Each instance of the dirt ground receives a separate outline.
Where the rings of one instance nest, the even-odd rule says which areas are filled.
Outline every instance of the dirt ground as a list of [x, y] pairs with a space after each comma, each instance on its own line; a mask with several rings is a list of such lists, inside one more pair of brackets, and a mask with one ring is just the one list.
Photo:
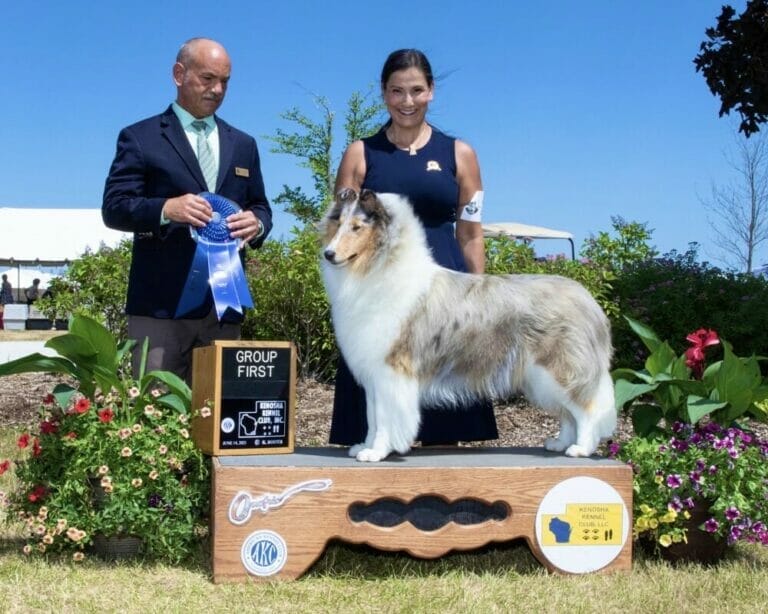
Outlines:
[[[35, 422], [41, 401], [60, 379], [54, 375], [34, 373], [9, 376], [0, 378], [0, 425], [24, 426]], [[476, 444], [487, 446], [542, 446], [546, 438], [557, 433], [558, 426], [556, 420], [521, 401], [510, 404], [498, 404], [495, 409], [497, 423], [500, 436], [498, 440]], [[297, 386], [296, 446], [327, 446], [333, 399], [333, 387], [310, 380], [300, 380]], [[627, 420], [621, 420], [616, 438], [623, 438], [631, 433], [631, 426]]]

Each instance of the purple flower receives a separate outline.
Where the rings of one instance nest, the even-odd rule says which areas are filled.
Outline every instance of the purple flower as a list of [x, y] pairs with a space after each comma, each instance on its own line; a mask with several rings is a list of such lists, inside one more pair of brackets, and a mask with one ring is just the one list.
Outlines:
[[150, 495], [148, 499], [148, 506], [154, 508], [160, 507], [163, 501], [161, 496], [155, 492], [154, 494]]
[[695, 484], [700, 484], [702, 480], [702, 475], [700, 471], [690, 471], [689, 476], [690, 480]]
[[676, 489], [682, 485], [682, 479], [680, 475], [676, 474], [671, 474], [667, 477], [666, 484], [669, 488]]
[[742, 534], [741, 528], [735, 526], [730, 529], [727, 539], [728, 544], [733, 544], [739, 540]]
[[684, 500], [683, 499], [683, 504], [689, 509], [693, 509], [695, 506], [695, 502], [693, 498], [689, 497]]
[[709, 518], [704, 524], [704, 531], [711, 533], [715, 533], [719, 529], [720, 525], [718, 521], [714, 518]]
[[741, 512], [735, 507], [731, 506], [725, 510], [725, 517], [730, 521], [735, 520], [741, 516]]
[[682, 511], [683, 507], [679, 498], [680, 497], [673, 497], [673, 499], [669, 502], [667, 508], [678, 513]]
[[611, 441], [609, 444], [608, 449], [609, 456], [614, 459], [618, 454], [620, 450], [620, 444], [616, 442]]
[[709, 475], [713, 475], [717, 473], [717, 468], [715, 465], [711, 465], [708, 470]]

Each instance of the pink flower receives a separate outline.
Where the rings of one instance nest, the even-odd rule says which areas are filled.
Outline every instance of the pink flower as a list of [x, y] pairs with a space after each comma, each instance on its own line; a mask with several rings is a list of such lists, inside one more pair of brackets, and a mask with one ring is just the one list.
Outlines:
[[24, 433], [18, 438], [17, 442], [17, 446], [21, 449], [28, 447], [30, 440], [30, 436], [28, 433]]
[[111, 408], [105, 408], [97, 412], [98, 418], [102, 423], [107, 423], [111, 422], [114, 417], [114, 413]]
[[6, 460], [1, 463], [0, 464], [0, 475], [5, 474], [3, 473], [7, 472], [10, 467], [10, 460]]
[[74, 408], [74, 412], [78, 414], [84, 414], [89, 410], [90, 406], [90, 399], [83, 398], [78, 400], [75, 404]]
[[702, 328], [690, 333], [685, 339], [695, 346], [703, 349], [710, 346], [717, 345], [719, 342], [719, 338], [716, 331]]

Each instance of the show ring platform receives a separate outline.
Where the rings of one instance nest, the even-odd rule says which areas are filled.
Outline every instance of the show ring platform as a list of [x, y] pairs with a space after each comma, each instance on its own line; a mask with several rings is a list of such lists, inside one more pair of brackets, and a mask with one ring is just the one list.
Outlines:
[[215, 583], [254, 580], [294, 579], [304, 574], [321, 555], [330, 540], [335, 539], [389, 551], [404, 551], [418, 558], [436, 558], [451, 551], [472, 550], [490, 543], [525, 538], [535, 558], [552, 571], [572, 574], [631, 569], [632, 470], [626, 464], [602, 458], [573, 459], [538, 448], [500, 448], [414, 449], [406, 456], [393, 455], [381, 463], [361, 463], [347, 456], [345, 448], [299, 448], [292, 454], [213, 457], [213, 575]]

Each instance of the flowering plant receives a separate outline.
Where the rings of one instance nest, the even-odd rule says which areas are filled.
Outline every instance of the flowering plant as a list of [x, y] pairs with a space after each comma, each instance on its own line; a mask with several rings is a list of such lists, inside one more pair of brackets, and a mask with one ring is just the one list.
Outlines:
[[[738, 541], [768, 545], [768, 443], [738, 428], [725, 428], [713, 422], [696, 425], [675, 422], [667, 434], [658, 434], [650, 438], [634, 437], [622, 445], [610, 444], [611, 455], [630, 464], [634, 472], [634, 538], [644, 537], [661, 547], [668, 548], [674, 543], [688, 542], [691, 529], [698, 529], [725, 541], [730, 545]], [[693, 514], [702, 520], [698, 526], [690, 526]]]
[[[616, 405], [619, 409], [632, 402], [632, 416], [635, 432], [640, 435], [650, 435], [661, 430], [661, 423], [671, 424], [676, 421], [694, 424], [706, 417], [720, 424], [730, 424], [744, 417], [765, 421], [768, 417], [764, 402], [768, 397], [768, 388], [762, 377], [759, 364], [761, 357], [742, 358], [735, 355], [729, 343], [718, 337], [716, 331], [701, 329], [688, 335], [686, 339], [691, 345], [682, 356], [677, 356], [666, 341], [662, 342], [651, 329], [639, 322], [627, 317], [628, 322], [650, 352], [642, 370], [618, 369], [614, 371]], [[705, 367], [705, 350], [722, 344], [723, 358]]]
[[[189, 436], [191, 394], [187, 385], [171, 372], [153, 371], [136, 379], [126, 376], [121, 366], [134, 342], [126, 342], [118, 348], [109, 332], [93, 320], [77, 315], [70, 324], [70, 333], [52, 339], [47, 343], [61, 355], [53, 357], [34, 354], [0, 366], [0, 375], [29, 371], [50, 371], [67, 373], [76, 379], [76, 386], [60, 383], [42, 402], [38, 424], [17, 439], [21, 457], [14, 462], [17, 486], [8, 496], [9, 520], [23, 520], [31, 538], [24, 552], [74, 551], [73, 558], [80, 561], [96, 535], [141, 537], [146, 554], [175, 561], [185, 557], [203, 529], [200, 521], [207, 510], [209, 492], [208, 469], [203, 456]], [[11, 469], [11, 460], [0, 462], [0, 473]]]

